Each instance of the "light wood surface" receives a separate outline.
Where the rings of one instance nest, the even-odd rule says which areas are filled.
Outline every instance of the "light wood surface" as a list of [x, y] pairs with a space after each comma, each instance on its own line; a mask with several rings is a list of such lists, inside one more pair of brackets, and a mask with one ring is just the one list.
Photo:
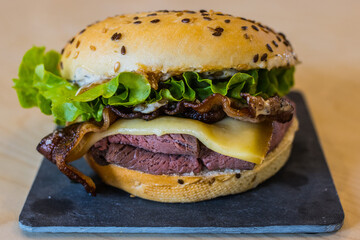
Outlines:
[[[48, 239], [52, 238], [77, 239], [102, 238], [107, 239], [124, 238], [137, 239], [211, 239], [218, 238], [225, 239], [246, 238], [295, 239], [310, 238], [333, 239], [360, 239], [360, 150], [360, 107], [356, 104], [360, 102], [360, 25], [359, 15], [360, 1], [247, 1], [229, 0], [213, 1], [207, 0], [155, 1], [133, 0], [119, 1], [59, 0], [11, 1], [1, 0], [0, 15], [0, 67], [1, 71], [0, 90], [0, 239]], [[50, 49], [60, 50], [66, 41], [85, 26], [93, 22], [115, 14], [147, 10], [170, 9], [197, 9], [213, 9], [263, 22], [286, 34], [295, 48], [302, 62], [296, 69], [296, 88], [302, 91], [305, 95], [318, 131], [345, 213], [345, 222], [343, 227], [338, 233], [309, 235], [177, 235], [115, 235], [87, 234], [33, 234], [22, 232], [18, 226], [18, 217], [42, 158], [36, 151], [35, 147], [39, 140], [53, 129], [54, 125], [50, 117], [43, 116], [38, 109], [24, 110], [19, 106], [11, 79], [17, 76], [17, 68], [25, 51], [33, 45], [43, 45]]]

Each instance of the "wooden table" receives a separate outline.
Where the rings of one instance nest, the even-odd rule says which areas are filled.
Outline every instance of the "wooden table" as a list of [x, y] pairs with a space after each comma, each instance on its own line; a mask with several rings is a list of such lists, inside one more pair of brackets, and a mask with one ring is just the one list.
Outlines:
[[[360, 239], [360, 209], [359, 205], [360, 193], [360, 129], [359, 125], [360, 107], [356, 104], [360, 103], [360, 34], [358, 12], [360, 8], [360, 1], [354, 1], [226, 1], [195, 1], [191, 0], [173, 1], [147, 1], [143, 0], [131, 1], [94, 1], [78, 0], [46, 1], [48, 0], [24, 1], [3, 1], [0, 10], [0, 65], [2, 77], [0, 83], [0, 104], [1, 108], [0, 141], [0, 239], [51, 238], [84, 239], [99, 237], [109, 239], [119, 237], [119, 235], [81, 234], [33, 234], [22, 232], [18, 226], [18, 217], [41, 160], [41, 156], [36, 152], [35, 147], [39, 140], [54, 128], [51, 118], [41, 114], [38, 109], [24, 110], [19, 106], [15, 92], [12, 88], [11, 79], [17, 76], [17, 68], [25, 51], [33, 45], [45, 45], [49, 49], [61, 50], [67, 40], [89, 23], [113, 15], [121, 13], [147, 10], [170, 9], [213, 9], [261, 21], [286, 34], [294, 46], [302, 62], [296, 69], [296, 88], [304, 93], [307, 99], [346, 215], [344, 226], [339, 232], [331, 234], [309, 235], [242, 235], [243, 238], [282, 238]], [[216, 237], [230, 239], [240, 237], [236, 235], [149, 235], [120, 235], [120, 238], [144, 239], [173, 238], [178, 239], [187, 238], [204, 239]]]

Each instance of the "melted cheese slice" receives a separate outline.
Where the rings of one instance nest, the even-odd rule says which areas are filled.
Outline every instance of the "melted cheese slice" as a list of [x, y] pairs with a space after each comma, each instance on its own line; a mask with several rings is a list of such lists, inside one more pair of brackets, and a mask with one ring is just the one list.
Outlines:
[[[196, 120], [167, 116], [162, 116], [149, 121], [138, 119], [122, 119], [118, 120], [114, 123], [104, 132], [92, 133], [87, 134], [82, 141], [76, 148], [80, 148], [77, 155], [81, 152], [82, 155], [86, 153], [90, 147], [103, 138], [108, 136], [117, 134], [140, 135], [150, 135], [154, 134], [160, 136], [166, 134], [187, 134], [195, 137], [210, 149], [218, 153], [258, 164], [262, 162], [268, 150], [272, 132], [272, 127], [271, 123], [250, 123], [237, 120], [230, 118], [226, 118], [216, 123], [210, 124], [204, 123]], [[71, 159], [75, 159], [79, 156], [72, 156]]]

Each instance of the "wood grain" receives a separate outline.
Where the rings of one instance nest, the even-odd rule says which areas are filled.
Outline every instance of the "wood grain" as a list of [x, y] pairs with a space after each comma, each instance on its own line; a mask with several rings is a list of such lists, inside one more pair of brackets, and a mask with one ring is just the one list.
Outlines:
[[0, 65], [2, 77], [0, 83], [0, 105], [1, 109], [0, 128], [0, 239], [53, 238], [80, 239], [98, 238], [109, 239], [121, 238], [142, 239], [211, 239], [215, 238], [226, 239], [236, 239], [239, 235], [122, 235], [78, 234], [35, 234], [25, 233], [20, 230], [17, 222], [20, 211], [40, 163], [41, 158], [35, 149], [37, 142], [54, 128], [51, 117], [43, 116], [38, 109], [25, 110], [20, 108], [11, 80], [17, 75], [17, 68], [25, 51], [33, 45], [44, 45], [51, 49], [60, 50], [66, 41], [85, 26], [97, 20], [120, 13], [148, 10], [169, 9], [213, 9], [261, 21], [285, 33], [294, 46], [302, 62], [296, 69], [296, 88], [305, 94], [337, 188], [345, 211], [345, 222], [343, 227], [338, 233], [314, 235], [241, 235], [243, 239], [263, 238], [278, 239], [301, 239], [306, 238], [335, 239], [360, 239], [360, 209], [359, 205], [360, 193], [360, 156], [359, 152], [360, 134], [359, 120], [360, 116], [360, 109], [357, 105], [360, 100], [360, 36], [358, 15], [359, 1], [280, 1], [239, 1], [233, 0], [213, 1], [205, 0], [199, 1], [187, 0], [177, 1], [113, 0], [109, 1], [63, 0], [48, 1], [44, 0], [30, 1], [3, 1], [0, 11], [1, 36], [0, 41]]

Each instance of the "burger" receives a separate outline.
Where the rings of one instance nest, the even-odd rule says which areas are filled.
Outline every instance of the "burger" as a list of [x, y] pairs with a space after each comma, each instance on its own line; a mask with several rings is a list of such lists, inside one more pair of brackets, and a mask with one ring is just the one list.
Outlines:
[[56, 165], [58, 169], [70, 179], [82, 184], [87, 192], [95, 195], [96, 187], [92, 179], [70, 164], [84, 156], [91, 167], [105, 183], [142, 198], [162, 202], [195, 202], [243, 192], [255, 187], [276, 173], [285, 163], [289, 157], [295, 133], [298, 128], [294, 104], [286, 97], [294, 83], [294, 67], [298, 61], [291, 45], [285, 35], [255, 21], [213, 11], [163, 11], [118, 15], [90, 25], [76, 34], [59, 53], [55, 51], [45, 52], [45, 47], [32, 47], [24, 56], [19, 69], [18, 79], [14, 79], [14, 87], [17, 92], [20, 103], [24, 108], [38, 106], [43, 114], [52, 115], [58, 125], [63, 126], [43, 138], [37, 146], [38, 151]]

